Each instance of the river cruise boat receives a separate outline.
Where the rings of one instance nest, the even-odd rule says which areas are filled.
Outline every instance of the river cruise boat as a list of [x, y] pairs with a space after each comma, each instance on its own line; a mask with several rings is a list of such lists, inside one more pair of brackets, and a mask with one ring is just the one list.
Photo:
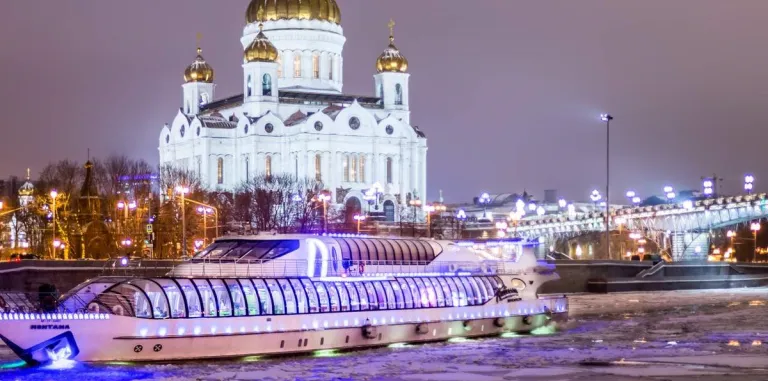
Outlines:
[[[65, 361], [105, 362], [118, 361], [156, 362], [340, 350], [494, 335], [510, 332], [528, 332], [567, 319], [568, 301], [563, 297], [539, 297], [537, 291], [545, 282], [558, 279], [553, 266], [536, 260], [533, 254], [498, 255], [466, 243], [418, 239], [345, 236], [269, 235], [219, 239], [189, 260], [173, 268], [166, 276], [157, 278], [103, 276], [85, 282], [61, 297], [47, 312], [0, 314], [0, 338], [23, 360], [31, 364]], [[131, 266], [125, 259], [116, 266]]]

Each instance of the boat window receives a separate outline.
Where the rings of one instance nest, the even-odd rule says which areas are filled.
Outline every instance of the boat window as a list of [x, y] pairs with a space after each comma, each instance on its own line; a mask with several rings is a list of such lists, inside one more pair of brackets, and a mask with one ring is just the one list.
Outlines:
[[221, 279], [211, 279], [210, 281], [214, 291], [216, 299], [218, 303], [218, 308], [219, 316], [225, 317], [232, 316], [232, 306], [230, 297], [229, 292]]
[[204, 249], [194, 256], [194, 259], [218, 259], [224, 256], [228, 252], [235, 247], [241, 242], [238, 241], [219, 241], [215, 242]]
[[358, 258], [353, 258], [351, 254], [351, 250], [349, 245], [345, 239], [340, 238], [336, 240], [341, 250], [342, 256], [343, 258], [354, 261], [360, 259]]
[[467, 279], [471, 286], [472, 286], [474, 295], [477, 302], [477, 304], [484, 304], [486, 301], [486, 297], [484, 287], [479, 287], [475, 278], [476, 277], [468, 277]]
[[285, 299], [285, 314], [297, 314], [297, 305], [295, 295], [293, 289], [290, 284], [288, 280], [284, 279], [279, 279], [278, 282], [283, 295]]
[[379, 309], [383, 310], [388, 309], [387, 300], [387, 295], [382, 286], [382, 282], [378, 281], [374, 281], [373, 284], [376, 294], [378, 298], [378, 305]]
[[254, 287], [250, 280], [244, 279], [239, 281], [242, 287], [244, 294], [245, 299], [247, 303], [247, 308], [248, 316], [258, 316], [260, 313], [258, 297]]
[[303, 286], [298, 279], [291, 279], [290, 282], [296, 294], [298, 313], [303, 314], [308, 312], [308, 306], [306, 293]]
[[184, 297], [176, 283], [170, 279], [156, 279], [156, 281], [162, 288], [168, 298], [170, 309], [171, 318], [186, 318], [186, 306], [184, 301]]
[[244, 241], [239, 245], [231, 250], [223, 256], [223, 259], [232, 260], [257, 260], [262, 258], [268, 251], [274, 247], [277, 242], [270, 240], [266, 240], [264, 241]]
[[495, 297], [496, 293], [492, 286], [490, 281], [488, 277], [478, 277], [478, 278], [486, 290], [487, 299], [489, 300]]
[[137, 280], [131, 282], [144, 290], [150, 300], [152, 308], [152, 314], [155, 319], [167, 319], [170, 315], [168, 301], [165, 294], [159, 285], [153, 281], [145, 280]]
[[381, 239], [370, 239], [369, 242], [374, 246], [378, 256], [378, 260], [383, 261], [385, 260], [390, 261], [394, 260], [393, 254], [391, 249], [386, 249]]
[[186, 299], [187, 305], [187, 316], [190, 318], [195, 318], [202, 317], [202, 308], [200, 298], [197, 291], [189, 279], [177, 279], [178, 284], [180, 285]]
[[368, 300], [367, 291], [363, 283], [361, 282], [355, 282], [354, 286], [356, 288], [360, 303], [360, 310], [367, 310], [369, 309], [369, 305]]
[[272, 298], [266, 284], [263, 279], [253, 279], [253, 283], [256, 288], [260, 305], [261, 314], [266, 315], [272, 315], [274, 312], [272, 306]]
[[364, 282], [364, 285], [367, 293], [368, 299], [369, 309], [374, 310], [380, 309], [379, 308], [378, 298], [375, 292], [374, 287], [371, 282]]
[[396, 261], [402, 261], [404, 260], [403, 256], [402, 251], [399, 246], [394, 243], [393, 244], [393, 240], [387, 239], [382, 239], [381, 242], [385, 248], [388, 257], [390, 256]]
[[358, 261], [366, 259], [361, 255], [359, 247], [357, 245], [352, 239], [346, 238], [347, 239], [342, 239], [349, 245], [352, 261]]
[[216, 301], [212, 290], [207, 280], [203, 279], [192, 279], [199, 293], [202, 300], [203, 313], [204, 317], [217, 317], [217, 310]]
[[332, 312], [336, 312], [340, 311], [340, 304], [339, 295], [337, 290], [333, 283], [326, 283], [326, 287], [328, 292]]
[[369, 254], [369, 258], [372, 260], [381, 261], [387, 260], [384, 252], [379, 252], [378, 248], [374, 244], [373, 239], [360, 239], [366, 247]]
[[322, 282], [315, 283], [315, 288], [317, 292], [320, 304], [320, 312], [330, 312], [330, 301], [328, 293], [325, 286]]
[[404, 261], [414, 261], [418, 259], [417, 255], [416, 254], [412, 255], [411, 254], [410, 248], [405, 244], [404, 240], [391, 240], [390, 242], [394, 247], [395, 245], [400, 248], [400, 252], [402, 255]]
[[229, 291], [229, 295], [231, 299], [233, 315], [236, 316], [246, 316], [246, 304], [242, 289], [237, 281], [229, 279], [224, 281]]
[[115, 286], [108, 291], [101, 294], [96, 298], [96, 302], [108, 308], [113, 314], [121, 316], [134, 316], [140, 318], [152, 318], [151, 307], [145, 293], [135, 285], [124, 283]]
[[279, 285], [276, 280], [272, 279], [265, 279], [266, 283], [272, 297], [274, 313], [276, 315], [283, 315], [286, 313], [285, 302]]
[[404, 279], [401, 278], [397, 280], [401, 289], [404, 300], [404, 304], [405, 308], [409, 309], [413, 308], [413, 303], [412, 294], [407, 283]]
[[358, 294], [357, 290], [352, 282], [345, 282], [344, 285], [346, 287], [350, 300], [350, 309], [353, 311], [359, 311], [360, 309]]
[[341, 311], [349, 311], [350, 309], [350, 304], [349, 295], [346, 288], [343, 283], [339, 282], [336, 282], [335, 285], [339, 295], [341, 306]]
[[425, 278], [425, 282], [429, 281], [432, 284], [434, 292], [436, 297], [437, 305], [439, 307], [445, 307], [445, 298], [443, 293], [442, 288], [438, 282], [435, 278]]
[[503, 282], [498, 276], [493, 276], [495, 277], [491, 278], [492, 286], [494, 287], [494, 291], [497, 291], [503, 288], [504, 283]]
[[278, 242], [276, 246], [271, 249], [262, 259], [266, 260], [270, 260], [278, 258], [297, 250], [298, 250], [300, 245], [298, 240], [284, 240]]
[[349, 238], [350, 246], [354, 255], [355, 251], [357, 250], [360, 259], [365, 261], [371, 259], [368, 252], [366, 247], [360, 239]]
[[388, 303], [388, 308], [390, 309], [394, 309], [398, 308], [397, 303], [398, 303], [398, 299], [396, 298], [394, 290], [390, 281], [382, 281], [382, 285], [386, 294]]
[[438, 277], [437, 280], [443, 292], [445, 298], [445, 302], [446, 306], [450, 307], [455, 306], [453, 297], [453, 293], [445, 279], [441, 277]]
[[422, 306], [421, 301], [421, 297], [420, 292], [416, 285], [413, 278], [405, 278], [411, 292], [413, 301], [414, 308], [421, 308]]
[[461, 283], [464, 287], [466, 293], [467, 299], [469, 305], [474, 305], [478, 304], [476, 296], [474, 291], [468, 280], [464, 277], [457, 277], [456, 280]]
[[433, 247], [429, 241], [425, 241], [419, 240], [420, 241], [415, 241], [416, 243], [421, 245], [423, 248], [423, 252], [427, 261], [433, 261], [436, 256]]
[[402, 242], [407, 245], [411, 254], [411, 256], [412, 260], [421, 262], [425, 261], [425, 258], [422, 252], [423, 248], [415, 246], [417, 245], [411, 240], [403, 240]]
[[310, 279], [302, 279], [301, 281], [304, 287], [304, 290], [308, 298], [309, 310], [310, 313], [317, 313], [320, 309], [320, 305], [318, 299], [318, 295]]
[[428, 279], [419, 278], [415, 278], [415, 281], [421, 292], [421, 302], [423, 307], [437, 307], [437, 303], [435, 294], [431, 284]]
[[446, 277], [446, 281], [451, 289], [452, 295], [452, 301], [454, 306], [466, 306], [467, 304], [466, 295], [463, 286], [460, 281], [453, 277]]

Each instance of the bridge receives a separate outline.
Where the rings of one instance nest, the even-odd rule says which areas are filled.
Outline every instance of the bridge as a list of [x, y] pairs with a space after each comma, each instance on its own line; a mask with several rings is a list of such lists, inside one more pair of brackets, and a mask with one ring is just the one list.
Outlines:
[[[652, 240], [660, 250], [669, 253], [673, 260], [689, 260], [706, 259], [709, 252], [713, 231], [762, 219], [768, 218], [768, 195], [762, 193], [734, 196], [686, 200], [650, 206], [611, 206], [610, 217], [611, 236], [619, 238], [622, 234], [636, 240]], [[576, 207], [562, 204], [558, 205], [539, 206], [536, 212], [520, 216], [515, 210], [490, 212], [484, 208], [469, 212], [477, 222], [465, 224], [464, 229], [470, 233], [491, 232], [500, 236], [508, 236], [539, 240], [552, 248], [559, 242], [590, 235], [599, 240], [603, 237], [596, 233], [605, 231], [605, 207]], [[625, 251], [619, 251], [613, 242], [611, 248], [614, 257], [621, 257]]]

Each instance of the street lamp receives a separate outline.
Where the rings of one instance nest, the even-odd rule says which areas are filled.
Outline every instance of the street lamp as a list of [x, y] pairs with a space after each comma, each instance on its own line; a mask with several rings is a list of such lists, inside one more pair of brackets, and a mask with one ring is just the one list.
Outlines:
[[670, 200], [672, 200], [676, 198], [676, 193], [674, 192], [674, 188], [670, 186], [665, 186], [664, 189], [663, 189], [667, 199]]
[[560, 199], [558, 202], [558, 206], [562, 209], [566, 208], [568, 203], [567, 202], [565, 199]]
[[704, 191], [703, 191], [706, 196], [712, 196], [714, 193], [714, 181], [711, 179], [706, 178], [708, 179], [704, 179], [703, 183], [702, 183]]
[[516, 209], [520, 214], [520, 212], [525, 213], [525, 207], [526, 205], [524, 200], [520, 199], [519, 198], [516, 202]]
[[198, 205], [197, 212], [203, 215], [203, 220], [204, 234], [203, 244], [204, 246], [207, 242], [207, 217], [208, 215], [213, 213], [214, 212], [212, 208], [209, 207], [199, 206]]
[[327, 204], [329, 200], [330, 202], [331, 196], [325, 193], [321, 193], [317, 198], [322, 203], [323, 207], [323, 232], [327, 234]]
[[599, 191], [595, 189], [592, 192], [590, 195], [590, 199], [596, 204], [602, 199], [602, 197]]
[[427, 237], [431, 239], [431, 214], [434, 212], [442, 212], [446, 210], [446, 208], [444, 205], [436, 204], [434, 205], [426, 205], [424, 206], [424, 210], [427, 214]]
[[753, 253], [753, 262], [756, 262], [757, 246], [757, 234], [760, 230], [762, 225], [758, 222], [755, 223], [751, 223], [750, 228], [750, 229], [753, 233], [754, 244], [753, 247], [754, 248]]
[[186, 227], [185, 206], [185, 200], [186, 194], [190, 193], [190, 188], [182, 186], [176, 186], [176, 192], [180, 194], [181, 198], [182, 223], [182, 255], [187, 255]]
[[459, 209], [456, 215], [456, 218], [458, 222], [458, 233], [457, 235], [459, 239], [463, 236], [462, 232], [462, 228], [467, 218], [466, 212], [462, 209]]
[[529, 211], [533, 212], [537, 211], [537, 205], [534, 203], [530, 203], [528, 206]]
[[605, 113], [600, 116], [602, 121], [606, 124], [606, 188], [605, 225], [606, 248], [609, 259], [610, 257], [610, 123], [614, 118], [609, 114]]
[[52, 232], [53, 250], [52, 254], [55, 260], [56, 256], [56, 249], [59, 245], [56, 244], [59, 243], [56, 239], [56, 201], [59, 193], [55, 190], [53, 190], [49, 193], [52, 199], [52, 223], [53, 227]]
[[546, 212], [544, 208], [542, 207], [538, 207], [536, 210], [537, 215], [539, 216], [543, 216]]
[[357, 232], [358, 236], [360, 234], [361, 224], [366, 218], [365, 216], [361, 215], [356, 215], [353, 217], [356, 222], [357, 222]]
[[483, 193], [478, 200], [481, 205], [483, 205], [484, 210], [483, 217], [484, 218], [486, 218], [487, 212], [487, 207], [488, 205], [491, 201], [490, 195], [487, 193]]
[[753, 190], [754, 184], [754, 180], [755, 180], [753, 175], [747, 175], [745, 176], [744, 187], [745, 191], [749, 194], [751, 194]]

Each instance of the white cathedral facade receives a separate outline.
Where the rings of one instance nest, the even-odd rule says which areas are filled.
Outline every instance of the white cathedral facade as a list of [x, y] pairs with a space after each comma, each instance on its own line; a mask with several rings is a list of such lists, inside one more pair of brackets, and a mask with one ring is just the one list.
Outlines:
[[[214, 69], [202, 58], [200, 48], [196, 60], [185, 70], [182, 106], [171, 124], [164, 127], [159, 138], [160, 164], [189, 170], [197, 174], [209, 189], [230, 190], [258, 175], [287, 174], [316, 180], [331, 196], [332, 203], [366, 210], [372, 202], [390, 220], [396, 219], [396, 210], [426, 196], [427, 146], [426, 136], [410, 121], [408, 62], [395, 46], [390, 23], [390, 44], [377, 60], [374, 78], [374, 97], [343, 94], [343, 50], [346, 40], [340, 23], [341, 15], [335, 0], [252, 0], [246, 12], [247, 23], [241, 41], [244, 48], [243, 71], [243, 94], [221, 99], [215, 97]], [[372, 189], [377, 198], [371, 202]]]

